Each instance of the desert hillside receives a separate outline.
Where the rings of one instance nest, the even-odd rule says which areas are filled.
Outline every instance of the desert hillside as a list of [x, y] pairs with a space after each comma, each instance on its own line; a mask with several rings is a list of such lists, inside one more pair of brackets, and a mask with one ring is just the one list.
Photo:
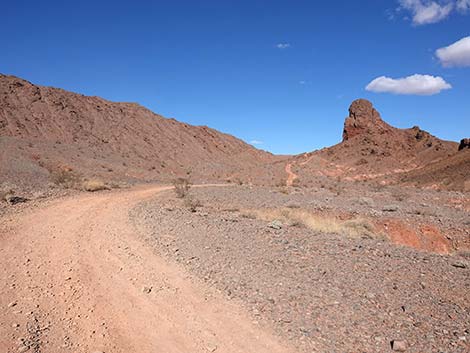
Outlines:
[[[338, 178], [346, 180], [371, 180], [388, 183], [400, 183], [406, 181], [422, 186], [432, 186], [440, 188], [452, 188], [458, 190], [463, 190], [470, 161], [469, 155], [463, 151], [459, 151], [459, 143], [441, 140], [416, 126], [408, 129], [395, 128], [384, 121], [371, 102], [360, 98], [352, 103], [349, 109], [349, 116], [345, 119], [342, 142], [334, 146], [317, 151], [296, 156], [291, 160], [290, 167], [295, 175], [298, 183], [311, 184], [315, 182], [315, 177], [322, 176]], [[435, 165], [440, 164], [440, 169], [451, 169], [456, 178], [451, 184], [448, 180], [449, 174], [435, 173], [430, 165]], [[415, 177], [407, 176], [410, 172], [418, 170], [421, 172], [411, 173]]]
[[110, 183], [123, 183], [148, 181], [167, 182], [182, 176], [197, 182], [228, 182], [274, 185], [297, 183], [306, 186], [321, 183], [323, 177], [350, 180], [372, 180], [377, 182], [410, 184], [419, 186], [463, 190], [468, 186], [468, 171], [470, 160], [467, 147], [460, 151], [457, 142], [444, 141], [415, 126], [408, 129], [399, 129], [387, 124], [369, 101], [360, 98], [351, 104], [344, 126], [343, 141], [334, 146], [296, 156], [276, 156], [255, 148], [232, 136], [204, 126], [194, 126], [163, 117], [135, 103], [114, 103], [98, 97], [91, 97], [55, 88], [39, 86], [13, 76], [0, 75], [0, 181], [10, 183], [22, 188], [71, 183], [77, 180], [98, 179]]
[[20, 182], [28, 186], [32, 184], [46, 184], [55, 178], [68, 178], [67, 172], [77, 178], [99, 178], [108, 181], [167, 181], [180, 176], [188, 177], [195, 181], [252, 181], [272, 183], [276, 179], [265, 166], [279, 159], [268, 153], [257, 149], [232, 136], [204, 126], [193, 126], [160, 116], [135, 103], [114, 103], [98, 97], [90, 97], [55, 88], [39, 86], [13, 76], [0, 75], [0, 181]]

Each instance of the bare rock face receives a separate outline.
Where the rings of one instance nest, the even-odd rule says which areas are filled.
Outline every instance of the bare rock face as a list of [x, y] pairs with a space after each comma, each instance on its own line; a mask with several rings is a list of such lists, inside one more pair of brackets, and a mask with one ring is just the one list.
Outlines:
[[458, 150], [470, 149], [470, 138], [465, 138], [461, 140], [460, 143]]
[[383, 121], [379, 113], [375, 109], [370, 101], [363, 99], [358, 99], [353, 101], [349, 109], [349, 117], [347, 117], [344, 124], [343, 137], [343, 142], [356, 136], [365, 134], [369, 135], [377, 133], [381, 134], [387, 131], [391, 127]]

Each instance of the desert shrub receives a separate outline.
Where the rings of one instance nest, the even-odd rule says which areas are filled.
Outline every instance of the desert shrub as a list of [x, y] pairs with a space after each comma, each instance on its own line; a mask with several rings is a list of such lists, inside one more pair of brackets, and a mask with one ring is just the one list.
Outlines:
[[2, 186], [1, 188], [0, 186], [0, 201], [4, 201], [5, 202], [7, 201], [7, 197], [12, 195], [14, 193], [13, 189], [10, 188], [6, 186]]
[[295, 187], [299, 187], [301, 186], [301, 182], [299, 178], [295, 178], [292, 182], [292, 186]]
[[187, 197], [191, 186], [191, 184], [189, 180], [185, 178], [178, 178], [173, 181], [174, 190], [177, 198], [183, 198]]
[[60, 186], [67, 188], [72, 188], [76, 187], [79, 182], [80, 178], [77, 173], [70, 169], [61, 169], [59, 170], [55, 170], [50, 173], [50, 177], [53, 183]]
[[465, 250], [459, 250], [454, 254], [456, 255], [470, 260], [470, 250], [463, 249]]
[[289, 203], [285, 206], [288, 208], [293, 209], [299, 209], [300, 207], [300, 205], [295, 203]]
[[391, 193], [392, 197], [396, 200], [399, 201], [403, 201], [407, 200], [410, 196], [408, 192], [406, 190], [400, 189], [394, 189]]
[[248, 210], [243, 210], [240, 214], [241, 217], [249, 219], [254, 219], [258, 218], [256, 213], [254, 212], [256, 211]]
[[331, 185], [330, 185], [328, 189], [333, 193], [339, 196], [344, 190], [343, 186], [340, 183], [336, 182]]
[[91, 179], [93, 180], [87, 180], [82, 183], [82, 189], [89, 192], [93, 192], [111, 189], [103, 181], [95, 179]]
[[200, 202], [201, 201], [190, 196], [188, 196], [184, 198], [184, 205], [192, 212], [196, 212], [197, 210], [197, 208], [202, 207], [202, 203]]
[[240, 178], [236, 178], [234, 181], [236, 184], [241, 186], [242, 184], [243, 186], [243, 182]]
[[231, 212], [231, 213], [235, 212], [239, 212], [240, 210], [240, 208], [236, 207], [228, 207], [226, 208], [225, 208], [221, 211], [227, 212]]

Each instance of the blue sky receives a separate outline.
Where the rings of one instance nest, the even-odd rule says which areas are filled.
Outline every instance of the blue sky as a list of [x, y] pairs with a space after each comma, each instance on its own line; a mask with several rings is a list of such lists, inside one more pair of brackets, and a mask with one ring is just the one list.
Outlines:
[[[351, 101], [360, 97], [370, 99], [388, 122], [399, 127], [419, 126], [444, 139], [458, 140], [470, 136], [470, 67], [467, 63], [467, 43], [448, 49], [446, 60], [438, 58], [435, 51], [470, 36], [470, 1], [383, 0], [326, 2], [293, 0], [187, 1], [32, 1], [16, 0], [2, 3], [0, 72], [16, 75], [38, 84], [54, 86], [89, 95], [97, 95], [115, 101], [137, 102], [162, 115], [197, 125], [207, 125], [245, 140], [263, 142], [256, 146], [280, 154], [302, 153], [340, 142], [344, 119]], [[419, 76], [413, 81], [396, 81], [416, 74], [433, 76]], [[430, 90], [420, 91], [423, 79]]]

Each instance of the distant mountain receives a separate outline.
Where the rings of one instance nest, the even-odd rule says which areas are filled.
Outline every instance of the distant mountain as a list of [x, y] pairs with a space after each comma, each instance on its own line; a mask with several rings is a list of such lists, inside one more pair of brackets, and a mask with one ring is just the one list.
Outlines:
[[168, 181], [176, 177], [187, 177], [195, 181], [223, 181], [227, 180], [264, 183], [273, 183], [281, 177], [271, 173], [273, 163], [281, 158], [257, 149], [232, 136], [204, 126], [193, 126], [160, 116], [135, 103], [114, 103], [98, 97], [90, 97], [55, 88], [38, 86], [17, 77], [0, 75], [0, 181], [11, 181], [24, 184], [47, 183], [58, 173], [64, 171], [87, 177], [99, 177], [106, 180], [133, 181], [151, 180]]

